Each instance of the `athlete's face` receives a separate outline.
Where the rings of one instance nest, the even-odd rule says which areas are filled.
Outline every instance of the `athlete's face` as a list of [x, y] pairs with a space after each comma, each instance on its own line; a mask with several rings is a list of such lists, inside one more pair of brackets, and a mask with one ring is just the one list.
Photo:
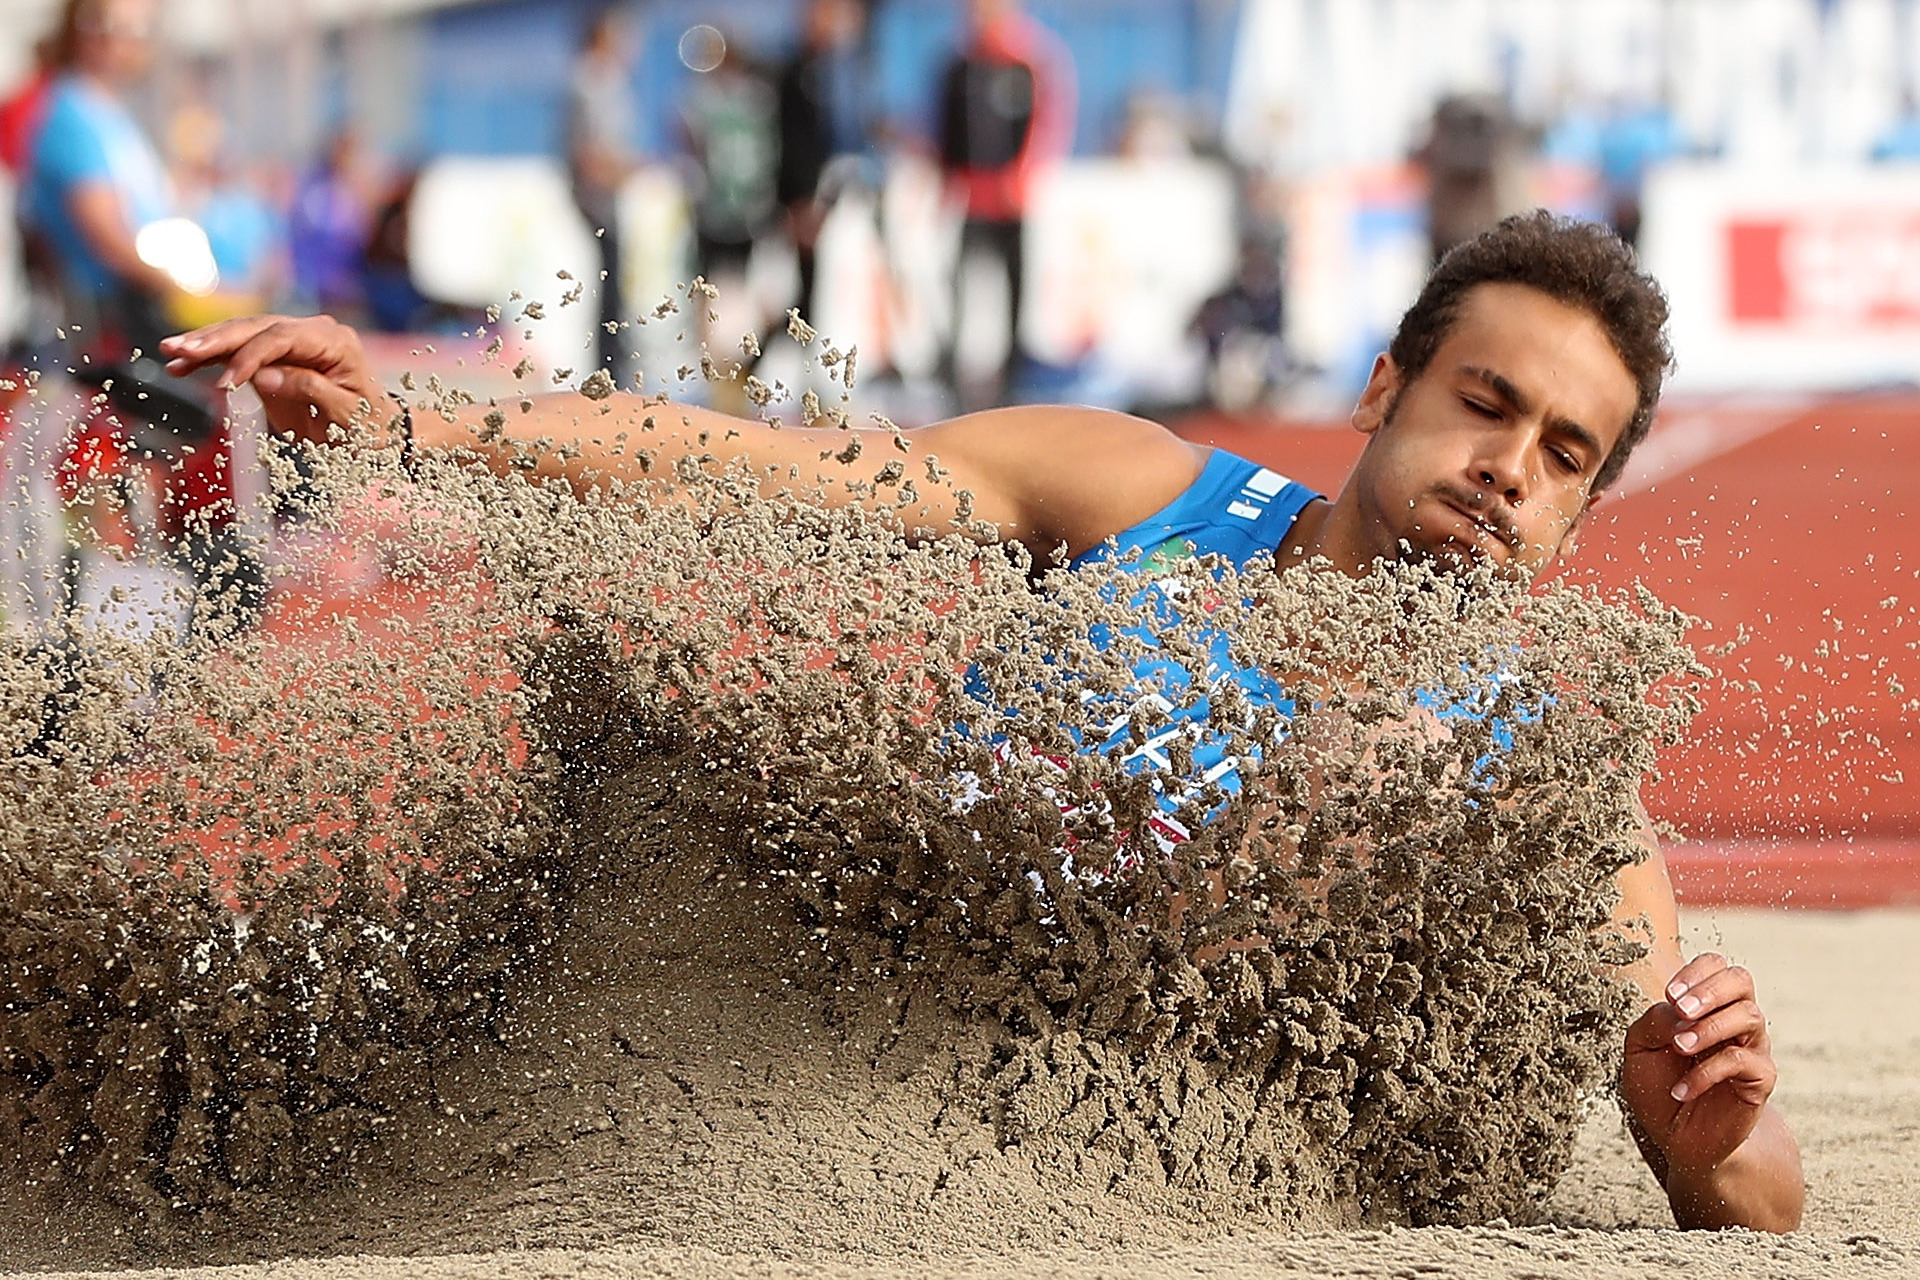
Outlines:
[[1591, 483], [1632, 419], [1637, 403], [1636, 383], [1594, 316], [1523, 285], [1486, 284], [1467, 293], [1455, 323], [1424, 372], [1407, 382], [1388, 356], [1379, 357], [1353, 423], [1371, 438], [1350, 482], [1379, 557], [1419, 559], [1464, 566], [1483, 559], [1517, 575], [1531, 575], [1571, 546], [1572, 534], [1592, 496]]

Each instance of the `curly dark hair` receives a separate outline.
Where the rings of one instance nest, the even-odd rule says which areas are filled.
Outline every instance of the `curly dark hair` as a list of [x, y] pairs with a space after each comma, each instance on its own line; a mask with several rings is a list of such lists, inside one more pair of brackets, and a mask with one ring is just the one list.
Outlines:
[[1636, 413], [1595, 477], [1593, 491], [1598, 492], [1617, 480], [1634, 448], [1646, 438], [1673, 356], [1666, 331], [1670, 308], [1661, 286], [1639, 266], [1632, 249], [1606, 227], [1538, 210], [1508, 217], [1489, 230], [1449, 251], [1435, 268], [1414, 304], [1403, 316], [1388, 352], [1409, 383], [1426, 369], [1456, 321], [1463, 299], [1476, 285], [1512, 282], [1536, 289], [1559, 301], [1586, 311], [1599, 321], [1637, 385]]

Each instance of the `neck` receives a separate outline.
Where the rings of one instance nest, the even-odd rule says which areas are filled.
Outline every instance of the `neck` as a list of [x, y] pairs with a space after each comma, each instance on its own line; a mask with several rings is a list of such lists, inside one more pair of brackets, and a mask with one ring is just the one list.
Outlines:
[[1303, 509], [1277, 550], [1277, 566], [1282, 568], [1319, 557], [1328, 560], [1334, 568], [1350, 576], [1358, 577], [1368, 572], [1380, 557], [1362, 536], [1349, 495], [1344, 493], [1334, 501], [1316, 500]]

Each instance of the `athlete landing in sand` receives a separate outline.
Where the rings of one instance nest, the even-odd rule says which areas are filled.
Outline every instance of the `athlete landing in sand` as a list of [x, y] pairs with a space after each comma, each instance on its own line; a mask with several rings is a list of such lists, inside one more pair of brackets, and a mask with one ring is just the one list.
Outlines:
[[[910, 443], [949, 469], [949, 484], [921, 488], [914, 529], [940, 532], [968, 522], [958, 494], [971, 493], [971, 515], [1045, 559], [1061, 546], [1075, 559], [1099, 554], [1110, 537], [1152, 553], [1176, 543], [1241, 558], [1271, 550], [1282, 563], [1317, 556], [1354, 575], [1382, 560], [1414, 558], [1461, 565], [1483, 560], [1524, 578], [1571, 550], [1580, 521], [1646, 434], [1669, 362], [1664, 296], [1610, 232], [1537, 214], [1510, 219], [1443, 260], [1374, 369], [1351, 420], [1369, 439], [1338, 497], [1330, 502], [1252, 463], [1184, 442], [1157, 425], [1110, 411], [1036, 406], [969, 415], [911, 433]], [[1631, 1124], [1680, 1226], [1793, 1230], [1802, 1215], [1804, 1187], [1795, 1139], [1769, 1100], [1777, 1076], [1751, 974], [1711, 953], [1682, 960], [1675, 902], [1657, 841], [1646, 833], [1647, 860], [1622, 872], [1618, 919], [1652, 924], [1652, 951], [1632, 975], [1650, 1003], [1627, 1032], [1621, 1085]], [[453, 422], [423, 414], [414, 447], [468, 450], [504, 469], [517, 446], [545, 438], [571, 447], [543, 452], [539, 474], [584, 489], [607, 477], [642, 481], [641, 460], [614, 440], [653, 412], [657, 425], [644, 439], [654, 458], [708, 454], [757, 469], [769, 496], [794, 487], [792, 474], [828, 481], [829, 502], [862, 500], [838, 481], [866, 480], [839, 427], [780, 428], [620, 394], [597, 405], [572, 392], [541, 397], [494, 432], [477, 406]], [[224, 363], [226, 384], [253, 383], [275, 429], [315, 440], [387, 403], [354, 331], [327, 318], [256, 317], [166, 340], [162, 349], [177, 374]]]

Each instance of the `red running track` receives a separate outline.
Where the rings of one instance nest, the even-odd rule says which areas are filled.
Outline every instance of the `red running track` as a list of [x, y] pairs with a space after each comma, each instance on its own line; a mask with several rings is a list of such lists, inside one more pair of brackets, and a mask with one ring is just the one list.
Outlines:
[[[1920, 397], [1879, 395], [1799, 403], [1776, 400], [1678, 403], [1667, 410], [1620, 486], [1594, 506], [1576, 554], [1562, 571], [1572, 580], [1616, 587], [1639, 581], [1704, 622], [1695, 643], [1714, 646], [1744, 634], [1746, 643], [1720, 660], [1721, 685], [1685, 744], [1662, 760], [1663, 779], [1646, 795], [1650, 809], [1688, 838], [1668, 851], [1677, 891], [1687, 902], [1849, 907], [1920, 903], [1920, 733], [1920, 525], [1904, 518], [1920, 499]], [[1239, 452], [1327, 492], [1337, 490], [1363, 439], [1343, 426], [1207, 417], [1178, 424], [1183, 435]]]

